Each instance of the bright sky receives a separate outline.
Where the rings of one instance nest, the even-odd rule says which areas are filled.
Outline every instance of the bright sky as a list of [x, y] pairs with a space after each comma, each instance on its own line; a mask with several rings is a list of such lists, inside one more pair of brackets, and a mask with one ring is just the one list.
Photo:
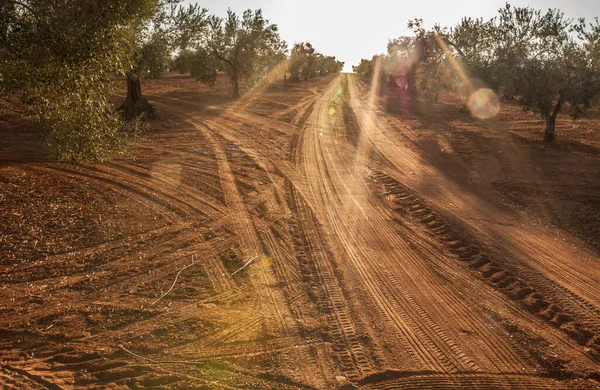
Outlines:
[[[326, 55], [333, 55], [346, 62], [345, 71], [351, 71], [351, 66], [359, 63], [361, 58], [371, 58], [372, 55], [385, 52], [388, 39], [408, 34], [406, 26], [408, 20], [415, 17], [423, 18], [427, 28], [436, 23], [449, 27], [458, 24], [461, 18], [465, 16], [490, 18], [496, 15], [498, 9], [505, 4], [506, 0], [387, 0], [346, 1], [342, 0], [307, 0], [301, 1], [281, 0], [188, 0], [186, 2], [197, 3], [218, 15], [224, 16], [228, 7], [237, 12], [242, 12], [246, 9], [262, 9], [266, 18], [279, 26], [282, 38], [286, 40], [290, 47], [295, 42], [311, 42], [316, 49]], [[512, 0], [511, 4], [519, 6], [529, 6], [545, 10], [549, 8], [559, 8], [570, 18], [586, 17], [588, 20], [600, 15], [600, 0]]]

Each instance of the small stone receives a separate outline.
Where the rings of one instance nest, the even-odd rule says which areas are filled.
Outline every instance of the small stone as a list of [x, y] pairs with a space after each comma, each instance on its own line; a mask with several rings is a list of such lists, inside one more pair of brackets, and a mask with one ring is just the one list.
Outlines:
[[342, 376], [336, 376], [335, 378], [338, 383], [338, 385], [342, 386], [350, 384], [347, 378], [348, 377]]

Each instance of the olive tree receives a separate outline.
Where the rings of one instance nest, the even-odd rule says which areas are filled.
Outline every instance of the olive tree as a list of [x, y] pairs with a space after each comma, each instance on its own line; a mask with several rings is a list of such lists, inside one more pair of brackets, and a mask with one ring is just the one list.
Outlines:
[[289, 60], [289, 70], [291, 79], [299, 80], [301, 74], [306, 81], [314, 72], [317, 63], [319, 52], [318, 54], [310, 42], [300, 42], [302, 43], [297, 43], [293, 46]]
[[335, 73], [339, 72], [343, 69], [344, 63], [336, 60], [335, 56], [327, 56], [317, 51], [311, 43], [296, 43], [293, 47], [290, 54], [288, 67], [291, 79], [299, 80], [301, 73], [306, 81], [311, 77], [325, 75], [329, 73]]
[[353, 68], [353, 72], [357, 74], [361, 78], [366, 81], [371, 81], [375, 74], [375, 70], [377, 62], [383, 60], [384, 56], [380, 55], [374, 55], [371, 60], [365, 59], [361, 59], [361, 61], [358, 65], [351, 67]]
[[344, 66], [344, 62], [337, 61], [335, 56], [327, 56], [320, 53], [317, 53], [316, 63], [315, 68], [315, 74], [321, 76], [326, 75], [330, 73], [337, 73], [341, 72]]
[[394, 81], [401, 90], [407, 90], [411, 87], [414, 92], [415, 78], [414, 66], [417, 60], [416, 45], [416, 38], [404, 36], [389, 41], [387, 47], [387, 54], [384, 63], [384, 70], [390, 81]]
[[240, 79], [244, 77], [251, 82], [256, 82], [266, 75], [269, 69], [285, 58], [286, 43], [280, 39], [277, 25], [271, 23], [264, 18], [261, 10], [246, 10], [241, 17], [229, 9], [226, 18], [214, 16], [209, 17], [209, 34], [205, 47], [199, 48], [200, 55], [202, 59], [197, 70], [201, 80], [208, 83], [213, 82], [218, 71], [224, 66], [230, 78], [234, 98], [240, 98]]
[[181, 74], [190, 74], [192, 70], [192, 65], [195, 56], [195, 52], [191, 50], [182, 50], [178, 52], [173, 61], [171, 65], [171, 71], [175, 71]]
[[[589, 108], [593, 98], [600, 92], [600, 82], [597, 70], [594, 66], [594, 52], [589, 49], [597, 44], [593, 24], [590, 30], [584, 23], [577, 26], [557, 9], [550, 9], [544, 13], [527, 7], [523, 8], [507, 5], [499, 11], [499, 16], [492, 21], [492, 35], [494, 62], [492, 70], [500, 88], [510, 95], [517, 96], [526, 109], [531, 109], [541, 115], [546, 123], [544, 141], [555, 142], [556, 117], [568, 107], [568, 113], [575, 120]], [[587, 46], [575, 40], [571, 33], [578, 29]]]
[[140, 21], [151, 16], [155, 10], [155, 2], [151, 0], [125, 0], [117, 2], [99, 2], [92, 0], [5, 0], [0, 3], [0, 90], [7, 96], [19, 95], [26, 104], [30, 116], [42, 123], [47, 130], [47, 139], [51, 154], [56, 157], [78, 161], [105, 157], [108, 153], [122, 149], [127, 133], [123, 131], [125, 125], [115, 111], [109, 100], [113, 92], [110, 80], [111, 75], [117, 73], [123, 74], [131, 69], [135, 61], [131, 49], [134, 44], [134, 37], [131, 32], [139, 28]]
[[[513, 98], [509, 92], [510, 88], [500, 91], [501, 85], [494, 71], [497, 69], [498, 65], [496, 58], [498, 52], [495, 48], [498, 44], [493, 33], [494, 26], [492, 21], [486, 21], [481, 18], [469, 18], [462, 19], [459, 25], [452, 29], [450, 34], [446, 38], [446, 42], [450, 48], [454, 49], [457, 60], [462, 68], [465, 75], [469, 78], [469, 83], [477, 83], [503, 93], [505, 98]], [[466, 94], [470, 92], [468, 87], [463, 85], [460, 91]], [[505, 68], [506, 72], [510, 68]]]
[[127, 97], [119, 109], [127, 119], [135, 118], [143, 115], [148, 116], [155, 112], [154, 106], [142, 95], [141, 84], [141, 78], [160, 78], [162, 74], [170, 65], [172, 52], [179, 49], [184, 51], [190, 44], [203, 34], [207, 23], [207, 10], [196, 5], [182, 6], [176, 7], [182, 0], [163, 0], [158, 3], [156, 10], [147, 20], [142, 20], [138, 28], [135, 32], [135, 45], [132, 50], [135, 60], [134, 65], [127, 75]]
[[311, 43], [305, 43], [304, 53], [305, 59], [302, 69], [302, 74], [305, 81], [314, 75], [314, 74], [318, 53]]
[[454, 78], [449, 70], [448, 62], [453, 55], [448, 44], [449, 31], [437, 25], [428, 30], [424, 28], [422, 19], [415, 18], [409, 21], [407, 27], [413, 31], [414, 37], [401, 37], [388, 41], [388, 52], [382, 61], [382, 68], [388, 84], [397, 85], [402, 89], [415, 96], [420, 96], [431, 101], [437, 101], [441, 89], [448, 89], [453, 87]]
[[296, 80], [300, 80], [300, 74], [302, 69], [305, 65], [306, 60], [305, 51], [305, 43], [295, 43], [291, 51], [289, 59], [289, 67], [290, 79]]
[[345, 64], [343, 61], [338, 61], [335, 56], [324, 56], [323, 65], [321, 69], [321, 73], [323, 74], [334, 73], [338, 73], [342, 72], [343, 69]]

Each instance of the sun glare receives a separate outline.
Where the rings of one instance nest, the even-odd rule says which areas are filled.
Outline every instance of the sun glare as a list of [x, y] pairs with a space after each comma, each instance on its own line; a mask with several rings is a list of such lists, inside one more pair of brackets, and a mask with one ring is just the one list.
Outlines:
[[500, 112], [500, 101], [497, 95], [492, 89], [482, 88], [472, 93], [468, 101], [468, 108], [473, 115], [481, 119], [487, 119], [495, 117]]

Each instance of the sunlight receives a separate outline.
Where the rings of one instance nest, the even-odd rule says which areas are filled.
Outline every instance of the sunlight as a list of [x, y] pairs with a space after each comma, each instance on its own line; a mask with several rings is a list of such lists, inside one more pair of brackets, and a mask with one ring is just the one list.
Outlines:
[[437, 42], [440, 47], [446, 54], [451, 65], [454, 69], [457, 75], [461, 80], [463, 82], [469, 93], [472, 93], [474, 89], [472, 84], [470, 80], [462, 66], [456, 59], [450, 50], [448, 46], [441, 37], [439, 34], [435, 36]]
[[371, 108], [375, 103], [379, 95], [380, 81], [382, 62], [379, 56], [375, 61], [375, 65], [373, 75], [373, 79], [370, 90], [368, 98], [368, 107]]
[[464, 68], [454, 56], [445, 41], [438, 35], [435, 36], [437, 42], [440, 47], [446, 54], [450, 64], [456, 74], [461, 80], [466, 88], [468, 97], [467, 104], [470, 112], [475, 116], [481, 119], [489, 119], [494, 117], [500, 112], [500, 101], [497, 95], [493, 90], [486, 88], [481, 88], [476, 90], [470, 78], [466, 73]]
[[500, 101], [497, 95], [493, 90], [485, 88], [481, 88], [471, 94], [467, 104], [469, 109], [472, 114], [481, 119], [487, 119], [495, 117], [500, 112]]
[[[379, 95], [380, 83], [380, 78], [382, 70], [381, 60], [377, 59], [374, 65], [373, 80], [369, 92], [367, 105], [360, 115], [359, 122], [356, 126], [364, 125], [363, 131], [358, 131], [358, 138], [356, 148], [352, 159], [352, 163], [350, 167], [346, 195], [342, 201], [345, 214], [351, 216], [350, 220], [353, 226], [357, 228], [365, 223], [369, 218], [365, 216], [364, 211], [357, 208], [356, 198], [366, 196], [366, 189], [363, 176], [368, 165], [367, 159], [369, 151], [374, 150], [377, 143], [377, 139], [379, 134], [377, 100]], [[350, 84], [345, 87], [350, 89]]]
[[[374, 130], [377, 130], [377, 118], [376, 113], [377, 109], [376, 105], [379, 94], [380, 84], [380, 78], [382, 69], [381, 58], [376, 58], [374, 66], [373, 77], [367, 101], [366, 109], [362, 111], [360, 123], [366, 124], [365, 129], [364, 130], [370, 133]], [[364, 133], [359, 131], [359, 137], [352, 168], [352, 172], [356, 173], [358, 171], [364, 166], [364, 162], [366, 155], [368, 146], [368, 141]], [[376, 136], [370, 134], [369, 137], [371, 137], [374, 145], [377, 143]]]
[[236, 110], [241, 110], [246, 107], [252, 98], [263, 94], [268, 87], [277, 81], [283, 80], [283, 75], [286, 73], [289, 66], [289, 59], [285, 58], [271, 69], [264, 78], [240, 97], [240, 99], [230, 106], [226, 111]]

